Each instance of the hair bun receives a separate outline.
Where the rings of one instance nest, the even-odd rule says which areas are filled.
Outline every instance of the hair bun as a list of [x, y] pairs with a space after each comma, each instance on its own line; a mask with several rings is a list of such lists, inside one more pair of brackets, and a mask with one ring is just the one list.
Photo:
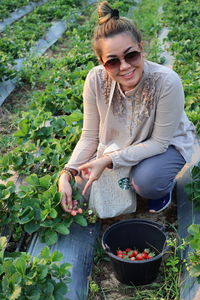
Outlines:
[[117, 20], [119, 17], [119, 10], [115, 9], [113, 9], [111, 15], [111, 17], [115, 17]]
[[102, 24], [108, 21], [112, 18], [114, 18], [118, 19], [119, 17], [119, 11], [116, 9], [112, 9], [112, 8], [108, 3], [107, 1], [104, 1], [100, 3], [98, 7], [98, 12], [99, 24]]

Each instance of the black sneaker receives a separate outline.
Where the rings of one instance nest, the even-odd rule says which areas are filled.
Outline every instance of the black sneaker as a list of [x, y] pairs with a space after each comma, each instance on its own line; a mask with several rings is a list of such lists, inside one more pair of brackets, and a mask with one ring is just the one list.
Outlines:
[[149, 210], [150, 213], [159, 213], [165, 209], [171, 204], [172, 192], [169, 192], [168, 194], [161, 198], [157, 199], [152, 199], [148, 200]]

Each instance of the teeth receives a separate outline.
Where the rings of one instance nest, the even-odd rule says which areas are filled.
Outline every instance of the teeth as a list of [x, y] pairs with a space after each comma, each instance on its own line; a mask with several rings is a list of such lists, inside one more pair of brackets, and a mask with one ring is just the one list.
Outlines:
[[134, 71], [130, 71], [130, 72], [123, 75], [121, 76], [128, 76]]

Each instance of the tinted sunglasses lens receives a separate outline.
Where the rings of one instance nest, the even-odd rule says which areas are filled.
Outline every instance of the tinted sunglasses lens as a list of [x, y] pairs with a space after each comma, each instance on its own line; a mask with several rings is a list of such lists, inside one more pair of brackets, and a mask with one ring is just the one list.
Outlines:
[[130, 64], [135, 62], [141, 57], [141, 53], [137, 51], [132, 51], [134, 52], [127, 53], [124, 58], [127, 63]]
[[117, 58], [113, 58], [115, 59], [108, 60], [104, 65], [107, 70], [112, 70], [116, 68], [119, 68], [120, 64], [120, 60]]

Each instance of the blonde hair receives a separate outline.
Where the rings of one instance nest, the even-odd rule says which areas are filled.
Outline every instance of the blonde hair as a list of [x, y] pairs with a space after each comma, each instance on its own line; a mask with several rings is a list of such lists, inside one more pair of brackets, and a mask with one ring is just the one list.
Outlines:
[[130, 35], [133, 39], [138, 45], [141, 41], [141, 35], [132, 22], [128, 19], [124, 17], [120, 17], [119, 15], [119, 11], [115, 9], [114, 9], [109, 5], [107, 1], [102, 1], [98, 6], [98, 24], [95, 29], [94, 31], [93, 38], [93, 48], [97, 56], [100, 58], [102, 53], [101, 48], [99, 41], [101, 39], [113, 37], [115, 35], [122, 33], [126, 33]]

